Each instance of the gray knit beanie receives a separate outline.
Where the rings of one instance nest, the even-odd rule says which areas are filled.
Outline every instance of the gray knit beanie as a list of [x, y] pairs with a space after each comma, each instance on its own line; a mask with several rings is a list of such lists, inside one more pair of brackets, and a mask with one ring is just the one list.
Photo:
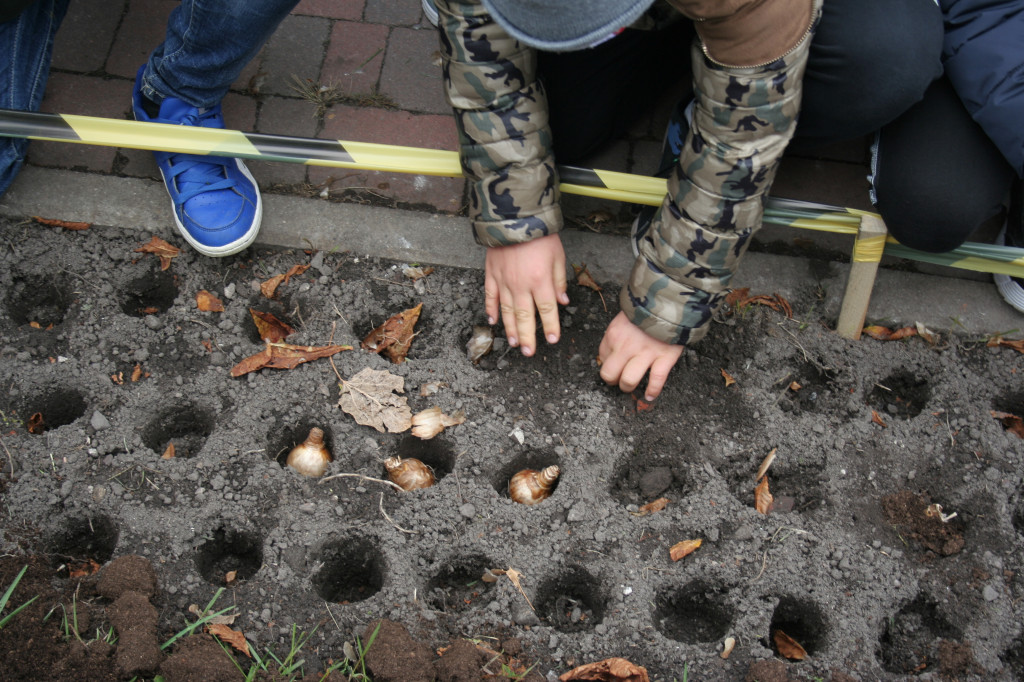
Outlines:
[[580, 49], [600, 43], [638, 19], [654, 0], [482, 0], [483, 4], [495, 20], [515, 38], [525, 44], [547, 51], [568, 51]]

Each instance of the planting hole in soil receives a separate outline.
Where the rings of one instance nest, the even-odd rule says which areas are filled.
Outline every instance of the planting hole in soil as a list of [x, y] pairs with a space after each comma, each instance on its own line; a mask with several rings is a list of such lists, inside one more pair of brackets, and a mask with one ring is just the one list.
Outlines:
[[164, 409], [144, 430], [142, 435], [143, 443], [161, 457], [167, 453], [170, 445], [174, 446], [173, 457], [178, 458], [190, 458], [198, 454], [214, 426], [213, 413], [207, 409], [202, 409], [190, 403]]
[[324, 434], [323, 439], [324, 445], [333, 458], [335, 456], [333, 435], [322, 419], [304, 418], [293, 425], [287, 426], [278, 426], [275, 419], [275, 425], [270, 428], [267, 439], [267, 456], [285, 468], [288, 456], [292, 449], [304, 442], [308, 436], [311, 429], [315, 427], [320, 428]]
[[382, 588], [387, 567], [386, 562], [375, 541], [369, 538], [359, 537], [352, 537], [332, 541], [324, 545], [315, 560], [323, 564], [312, 580], [315, 590], [325, 601], [347, 604], [365, 600], [376, 594]]
[[828, 634], [827, 625], [820, 609], [813, 603], [807, 600], [785, 596], [780, 599], [773, 613], [769, 629], [769, 643], [776, 655], [781, 655], [776, 644], [776, 632], [780, 631], [801, 645], [808, 655], [812, 656], [822, 649]]
[[661, 497], [666, 497], [672, 501], [677, 501], [683, 498], [691, 487], [685, 479], [685, 470], [681, 464], [685, 455], [681, 452], [675, 457], [654, 459], [647, 456], [638, 455], [635, 451], [621, 461], [610, 487], [610, 495], [622, 505], [643, 505]]
[[85, 400], [80, 392], [74, 389], [58, 387], [53, 387], [28, 400], [21, 412], [25, 426], [32, 433], [38, 434], [70, 424], [74, 422], [85, 414], [87, 407]]
[[427, 601], [437, 610], [452, 613], [456, 613], [481, 606], [487, 602], [486, 595], [492, 585], [480, 579], [488, 568], [493, 568], [497, 565], [482, 554], [471, 554], [466, 556], [459, 556], [445, 563], [430, 580], [427, 585]]
[[1018, 636], [1000, 657], [1002, 661], [1017, 680], [1024, 679], [1024, 637]]
[[45, 330], [63, 322], [71, 303], [73, 295], [72, 291], [63, 278], [43, 278], [31, 276], [17, 279], [6, 295], [6, 305], [11, 319], [17, 326], [28, 325]]
[[868, 404], [879, 412], [881, 416], [890, 415], [905, 419], [916, 417], [924, 409], [931, 397], [931, 388], [927, 380], [915, 376], [909, 372], [902, 370], [894, 373], [876, 382], [873, 386], [867, 397]]
[[653, 615], [656, 628], [664, 635], [670, 639], [687, 644], [718, 642], [728, 634], [733, 618], [733, 608], [727, 604], [725, 596], [720, 589], [702, 581], [693, 581], [681, 587], [669, 586], [662, 587], [659, 591]]
[[1017, 505], [1014, 513], [1012, 517], [1012, 524], [1018, 534], [1024, 535], [1024, 490], [1020, 494], [1021, 498]]
[[[406, 436], [401, 439], [396, 448], [394, 455], [402, 459], [414, 458], [419, 460], [433, 470], [436, 481], [440, 481], [453, 470], [456, 456], [450, 445], [440, 437], [424, 440], [411, 436]], [[382, 478], [388, 478], [387, 472], [382, 469]]]
[[[196, 551], [196, 567], [201, 576], [208, 582], [216, 586], [233, 585], [250, 578], [257, 572], [262, 564], [262, 540], [257, 534], [247, 531], [221, 527], [212, 533], [212, 537], [202, 544]], [[226, 580], [227, 573], [235, 571], [232, 582]]]
[[538, 616], [545, 622], [563, 632], [578, 632], [592, 629], [603, 620], [605, 608], [603, 591], [598, 580], [581, 566], [570, 566], [543, 581], [539, 586], [537, 592], [536, 605]]
[[174, 276], [170, 270], [162, 271], [154, 268], [148, 274], [132, 279], [125, 285], [122, 296], [121, 308], [125, 314], [134, 317], [142, 317], [164, 313], [173, 305], [178, 292], [178, 288]]
[[[539, 451], [529, 450], [512, 456], [503, 453], [498, 459], [506, 462], [492, 477], [492, 484], [495, 490], [503, 497], [509, 497], [509, 481], [518, 472], [525, 469], [540, 471], [549, 466], [555, 465], [562, 466], [558, 457], [553, 451]], [[551, 498], [555, 496], [560, 482], [566, 473], [563, 468], [560, 476], [552, 485]], [[538, 504], [544, 504], [544, 500]]]
[[[828, 407], [835, 392], [836, 371], [808, 362], [803, 361], [798, 363], [800, 368], [777, 382], [782, 389], [788, 389], [783, 392], [779, 401], [779, 407], [784, 411], [802, 412], [801, 411], [819, 412]], [[793, 386], [793, 382], [799, 385], [799, 388]]]
[[917, 675], [934, 669], [939, 660], [939, 647], [942, 640], [959, 640], [961, 635], [938, 610], [936, 603], [924, 594], [919, 594], [914, 600], [904, 606], [894, 615], [889, 617], [879, 641], [878, 656], [885, 670], [893, 673]]
[[56, 566], [64, 566], [72, 570], [93, 561], [101, 565], [111, 559], [118, 541], [119, 531], [111, 519], [103, 515], [75, 517], [64, 520], [60, 530], [51, 535], [48, 545], [52, 563]]

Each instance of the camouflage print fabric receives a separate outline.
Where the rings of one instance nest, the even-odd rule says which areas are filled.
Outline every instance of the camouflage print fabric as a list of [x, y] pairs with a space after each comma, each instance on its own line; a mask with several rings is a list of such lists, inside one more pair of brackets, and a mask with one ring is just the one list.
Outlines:
[[[802, 93], [802, 80], [811, 41], [809, 33], [791, 52], [765, 67], [741, 68], [718, 67], [705, 58], [698, 44], [693, 49], [695, 88], [694, 119], [675, 168], [668, 182], [668, 192], [648, 231], [639, 241], [639, 255], [620, 297], [620, 305], [631, 321], [651, 336], [670, 343], [688, 344], [703, 338], [715, 310], [722, 304], [732, 277], [753, 233], [761, 226], [763, 210], [780, 159], [794, 131]], [[820, 16], [820, 0], [813, 20]]]
[[536, 51], [520, 44], [493, 21], [477, 0], [436, 0], [440, 21], [442, 65], [449, 101], [453, 107], [459, 132], [463, 172], [471, 183], [470, 216], [477, 241], [487, 247], [515, 244], [558, 232], [562, 226], [557, 174], [553, 157], [546, 96], [536, 75]]

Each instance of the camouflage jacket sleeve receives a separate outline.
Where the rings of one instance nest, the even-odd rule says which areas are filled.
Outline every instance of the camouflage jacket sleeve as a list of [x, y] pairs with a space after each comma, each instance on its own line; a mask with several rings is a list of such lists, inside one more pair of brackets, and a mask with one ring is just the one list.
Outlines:
[[460, 156], [464, 174], [471, 183], [470, 216], [477, 242], [488, 247], [515, 244], [557, 232], [562, 226], [562, 215], [559, 207], [558, 179], [553, 156], [546, 97], [537, 77], [535, 51], [521, 45], [492, 20], [478, 0], [436, 0], [440, 17], [443, 70], [448, 98], [454, 110], [460, 138]]
[[819, 13], [821, 0], [816, 0], [813, 15], [809, 12], [799, 40], [766, 65], [746, 67], [723, 66], [711, 60], [716, 55], [705, 41], [693, 48], [695, 99], [694, 116], [677, 164], [668, 182], [668, 191], [647, 232], [638, 244], [640, 254], [620, 295], [620, 304], [629, 319], [651, 336], [670, 343], [690, 344], [703, 337], [714, 312], [722, 304], [732, 277], [753, 233], [760, 227], [766, 199], [783, 152], [795, 129], [811, 35]]

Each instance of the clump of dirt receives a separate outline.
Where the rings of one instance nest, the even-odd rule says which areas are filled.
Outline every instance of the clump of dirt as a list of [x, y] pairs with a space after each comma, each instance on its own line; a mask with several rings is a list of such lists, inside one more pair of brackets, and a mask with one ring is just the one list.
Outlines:
[[937, 507], [925, 496], [910, 491], [904, 490], [882, 497], [882, 506], [888, 522], [904, 537], [917, 543], [924, 549], [940, 556], [951, 556], [963, 550], [965, 546], [962, 521], [957, 517], [950, 518], [941, 511], [941, 506]]

